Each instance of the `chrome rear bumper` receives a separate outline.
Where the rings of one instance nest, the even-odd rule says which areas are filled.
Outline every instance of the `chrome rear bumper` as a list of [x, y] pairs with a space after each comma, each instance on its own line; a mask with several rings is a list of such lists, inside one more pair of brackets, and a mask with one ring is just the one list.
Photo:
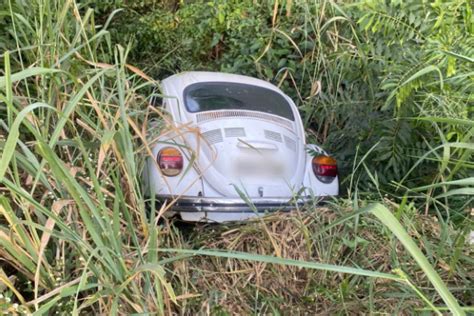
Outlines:
[[281, 211], [290, 211], [309, 203], [316, 204], [320, 204], [324, 202], [324, 197], [311, 197], [289, 198], [252, 198], [250, 202], [246, 203], [242, 198], [216, 198], [196, 197], [182, 196], [178, 197], [170, 196], [157, 196], [157, 200], [161, 205], [165, 202], [170, 206], [170, 210], [177, 212], [248, 212]]

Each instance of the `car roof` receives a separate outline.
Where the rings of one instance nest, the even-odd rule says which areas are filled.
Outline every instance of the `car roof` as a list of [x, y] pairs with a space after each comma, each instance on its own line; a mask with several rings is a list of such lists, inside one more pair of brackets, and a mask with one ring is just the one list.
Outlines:
[[162, 88], [169, 93], [172, 92], [176, 92], [180, 94], [184, 88], [192, 84], [200, 82], [231, 82], [249, 84], [266, 88], [282, 93], [282, 91], [272, 84], [266, 81], [248, 76], [218, 72], [193, 71], [189, 71], [176, 74], [166, 78], [161, 81]]
[[171, 102], [176, 102], [179, 107], [171, 106], [170, 111], [176, 121], [182, 121], [185, 116], [187, 121], [190, 116], [195, 116], [198, 114], [184, 111], [182, 106], [183, 102], [183, 92], [185, 88], [192, 84], [202, 82], [228, 82], [248, 84], [269, 89], [281, 94], [287, 99], [294, 113], [296, 126], [296, 133], [299, 135], [304, 143], [305, 139], [302, 122], [297, 108], [292, 99], [289, 97], [276, 86], [266, 81], [248, 76], [218, 72], [194, 71], [189, 71], [173, 75], [162, 80], [160, 84], [164, 98], [166, 98]]

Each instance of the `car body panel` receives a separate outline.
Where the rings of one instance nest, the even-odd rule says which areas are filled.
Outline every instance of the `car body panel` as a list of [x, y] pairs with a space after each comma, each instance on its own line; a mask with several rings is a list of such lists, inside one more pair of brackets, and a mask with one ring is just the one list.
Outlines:
[[[162, 148], [173, 145], [180, 149], [184, 157], [185, 172], [175, 177], [164, 177], [154, 159], [149, 159], [144, 174], [147, 190], [158, 197], [174, 203], [174, 209], [185, 219], [215, 220], [252, 217], [254, 215], [238, 207], [242, 202], [261, 206], [252, 209], [257, 213], [265, 209], [286, 209], [282, 205], [289, 205], [289, 201], [303, 193], [306, 197], [319, 197], [338, 194], [338, 182], [337, 178], [330, 184], [321, 183], [314, 175], [311, 168], [311, 153], [324, 153], [317, 145], [305, 145], [305, 136], [301, 119], [296, 106], [291, 99], [270, 83], [257, 79], [240, 75], [206, 72], [187, 72], [172, 76], [162, 81], [161, 86], [164, 99], [164, 108], [171, 116], [172, 132], [163, 134], [153, 148], [152, 152], [154, 158]], [[193, 113], [187, 110], [184, 103], [184, 93], [186, 88], [194, 84], [208, 82], [242, 83], [272, 90], [284, 97], [293, 111], [294, 121], [271, 113], [237, 109], [225, 109]], [[202, 207], [191, 211], [179, 207], [179, 200], [191, 203]], [[212, 207], [204, 203], [204, 199], [218, 199], [219, 203], [215, 203]], [[222, 208], [223, 212], [216, 211], [216, 204]], [[226, 207], [230, 205], [237, 206], [232, 208]]]

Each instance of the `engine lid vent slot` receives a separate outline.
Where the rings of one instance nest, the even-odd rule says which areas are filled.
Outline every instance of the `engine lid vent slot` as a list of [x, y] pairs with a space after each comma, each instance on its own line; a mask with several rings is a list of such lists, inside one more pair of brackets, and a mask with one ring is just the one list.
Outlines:
[[226, 128], [224, 129], [225, 137], [245, 137], [246, 135], [244, 128]]
[[265, 138], [269, 140], [271, 140], [282, 143], [283, 142], [281, 134], [277, 132], [266, 130], [264, 130]]
[[222, 133], [220, 129], [213, 129], [215, 130], [210, 130], [202, 133], [202, 135], [210, 145], [218, 143], [223, 142], [223, 138]]
[[297, 145], [295, 140], [287, 136], [284, 136], [285, 143], [287, 147], [288, 148], [294, 151], [298, 150], [297, 149]]

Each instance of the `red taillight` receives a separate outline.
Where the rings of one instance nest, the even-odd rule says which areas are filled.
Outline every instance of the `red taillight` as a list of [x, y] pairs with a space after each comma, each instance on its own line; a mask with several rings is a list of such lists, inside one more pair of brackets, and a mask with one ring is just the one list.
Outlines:
[[162, 149], [158, 152], [157, 160], [158, 164], [162, 172], [165, 176], [175, 176], [179, 174], [183, 168], [183, 158], [179, 150], [175, 148], [171, 147], [166, 147]]
[[338, 174], [337, 163], [335, 159], [331, 157], [323, 155], [313, 157], [312, 164], [312, 168], [315, 175], [321, 182], [325, 183], [329, 183], [333, 181]]

